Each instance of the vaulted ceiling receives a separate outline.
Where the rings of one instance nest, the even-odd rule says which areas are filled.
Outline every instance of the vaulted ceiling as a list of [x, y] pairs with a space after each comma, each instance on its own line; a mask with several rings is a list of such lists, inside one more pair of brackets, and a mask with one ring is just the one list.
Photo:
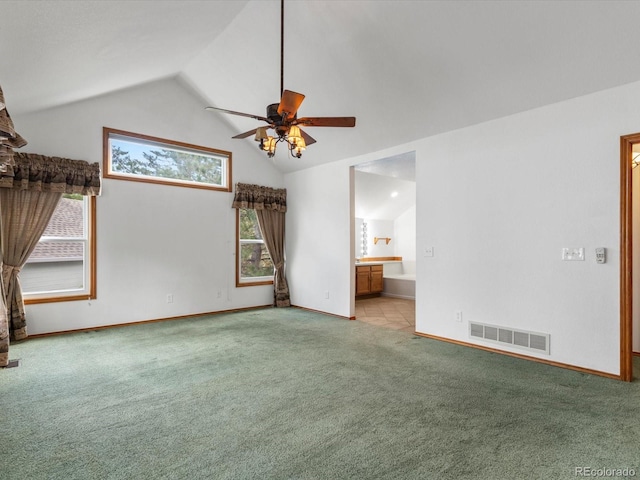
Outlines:
[[[510, 1], [294, 0], [285, 2], [285, 88], [306, 94], [299, 116], [357, 116], [356, 128], [307, 128], [318, 143], [308, 148], [301, 159], [291, 159], [279, 151], [274, 163], [286, 172], [369, 152], [601, 90], [640, 80], [637, 20], [640, 16], [640, 1]], [[172, 76], [201, 97], [203, 107], [210, 105], [264, 116], [266, 105], [280, 101], [280, 2], [276, 0], [191, 1], [187, 0], [27, 1], [0, 1], [0, 80], [10, 113], [15, 116], [65, 104]], [[253, 119], [210, 112], [239, 133], [260, 125]]]

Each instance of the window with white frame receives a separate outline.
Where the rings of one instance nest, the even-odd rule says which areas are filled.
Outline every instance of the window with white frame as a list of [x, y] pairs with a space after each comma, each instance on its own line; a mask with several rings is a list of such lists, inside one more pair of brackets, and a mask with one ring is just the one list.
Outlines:
[[255, 210], [238, 208], [236, 210], [237, 228], [237, 251], [236, 286], [242, 286], [257, 285], [273, 283], [274, 267], [261, 234]]
[[104, 153], [103, 166], [103, 177], [115, 179], [225, 191], [231, 191], [231, 166], [232, 156], [230, 152], [164, 139], [134, 133], [111, 129], [104, 127], [103, 132]]
[[34, 303], [95, 298], [96, 294], [95, 275], [95, 198], [73, 194], [64, 194], [57, 206], [44, 233], [20, 273], [20, 280], [25, 303]]

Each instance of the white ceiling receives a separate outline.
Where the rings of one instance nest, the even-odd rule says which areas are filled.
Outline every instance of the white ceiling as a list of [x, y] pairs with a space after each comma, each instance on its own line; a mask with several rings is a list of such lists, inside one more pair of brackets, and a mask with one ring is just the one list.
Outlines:
[[355, 166], [356, 171], [387, 176], [403, 180], [415, 181], [415, 151], [410, 151], [404, 153], [371, 161], [361, 163]]
[[356, 170], [355, 175], [355, 217], [370, 220], [394, 220], [416, 204], [416, 185], [414, 181], [406, 180], [379, 174], [369, 173]]
[[[639, 1], [470, 1], [298, 0], [285, 2], [285, 88], [307, 95], [298, 113], [302, 116], [357, 116], [356, 128], [307, 128], [307, 132], [317, 140], [300, 159], [290, 159], [278, 151], [275, 163], [285, 172], [383, 149], [391, 146], [612, 87], [640, 80], [637, 26], [640, 10]], [[279, 0], [190, 1], [186, 0], [23, 1], [4, 0], [0, 2], [0, 79], [8, 109], [14, 117], [167, 77], [175, 77], [202, 97], [202, 107], [209, 105], [264, 116], [266, 104], [279, 102], [280, 78]], [[260, 125], [253, 119], [212, 112], [240, 133]]]
[[358, 164], [355, 168], [355, 217], [371, 220], [395, 220], [416, 204], [415, 163], [416, 156], [414, 150], [405, 153]]

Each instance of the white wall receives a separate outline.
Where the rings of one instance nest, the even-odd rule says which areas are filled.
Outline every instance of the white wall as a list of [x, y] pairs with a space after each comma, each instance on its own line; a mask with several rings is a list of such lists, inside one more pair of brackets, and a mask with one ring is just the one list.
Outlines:
[[[97, 200], [97, 300], [27, 305], [28, 329], [31, 334], [76, 329], [269, 304], [273, 301], [272, 286], [235, 288], [235, 212], [231, 207], [232, 193], [105, 179], [101, 195]], [[260, 153], [245, 141], [230, 139], [234, 134], [215, 113], [204, 111], [204, 104], [176, 80], [165, 80], [64, 107], [13, 118], [16, 128], [30, 142], [22, 151], [102, 162], [102, 126], [230, 151], [233, 155], [233, 183], [246, 182], [278, 187], [283, 186], [283, 177]], [[166, 303], [166, 294], [174, 294], [174, 304]]]
[[[401, 257], [408, 267], [407, 273], [414, 273], [416, 256], [416, 209], [414, 205], [394, 220], [366, 220], [367, 226], [367, 257]], [[355, 244], [356, 257], [361, 257], [361, 247], [362, 243], [361, 230], [364, 219], [355, 217]], [[381, 238], [376, 245], [374, 241], [376, 236]], [[388, 245], [384, 238], [392, 238]]]
[[416, 208], [415, 205], [394, 220], [394, 226], [394, 256], [399, 256], [403, 258], [403, 261], [415, 262], [416, 258]]
[[287, 192], [286, 244], [287, 248], [287, 278], [290, 285], [292, 304], [341, 316], [352, 316], [355, 246], [355, 235], [353, 227], [353, 175], [347, 162], [331, 163], [285, 175], [285, 185]]
[[[291, 204], [301, 205], [287, 220], [294, 225], [312, 204], [313, 228], [299, 228], [287, 239], [299, 246], [313, 243], [317, 232], [333, 232], [314, 247], [315, 258], [291, 258], [296, 284], [297, 304], [325, 310], [317, 299], [321, 284], [344, 290], [349, 289], [351, 264], [344, 255], [352, 241], [348, 236], [348, 166], [412, 150], [416, 151], [417, 212], [416, 243], [419, 253], [426, 246], [434, 247], [435, 257], [417, 256], [416, 331], [455, 340], [483, 344], [468, 337], [468, 320], [488, 323], [551, 334], [550, 356], [504, 347], [504, 350], [613, 374], [619, 374], [619, 221], [619, 136], [640, 131], [640, 83], [635, 83], [388, 149], [285, 176]], [[585, 247], [586, 262], [561, 262], [562, 247]], [[606, 265], [595, 264], [595, 247], [607, 247], [609, 255]], [[351, 313], [346, 302], [332, 303], [327, 311], [345, 316]], [[302, 282], [303, 271], [306, 279], [320, 268], [321, 279]], [[464, 322], [455, 322], [454, 311], [462, 310]]]
[[[356, 245], [360, 245], [360, 228], [364, 220], [367, 225], [367, 257], [389, 257], [394, 256], [395, 247], [394, 224], [393, 220], [360, 219], [356, 218], [356, 233], [357, 231]], [[391, 238], [390, 243], [386, 244], [385, 238]], [[379, 239], [376, 244], [375, 239], [376, 237]]]
[[[417, 161], [418, 201], [419, 216], [417, 235], [419, 252], [424, 246], [435, 246], [434, 258], [419, 257], [417, 274], [421, 284], [417, 304], [417, 331], [469, 342], [467, 322], [471, 320], [551, 334], [551, 355], [543, 358], [611, 373], [619, 373], [619, 137], [640, 128], [640, 114], [633, 114], [629, 104], [637, 102], [640, 83], [565, 102], [428, 139], [422, 143]], [[586, 262], [565, 262], [560, 260], [562, 247], [585, 247]], [[607, 247], [610, 261], [604, 265], [595, 264], [595, 247]], [[455, 310], [463, 311], [465, 322], [454, 322]]]

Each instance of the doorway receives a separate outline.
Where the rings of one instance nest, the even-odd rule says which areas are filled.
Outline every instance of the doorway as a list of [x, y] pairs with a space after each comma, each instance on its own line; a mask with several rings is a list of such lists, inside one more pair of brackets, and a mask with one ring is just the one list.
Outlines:
[[[352, 241], [353, 261], [357, 275], [356, 288], [353, 293], [355, 319], [382, 327], [415, 332], [415, 274], [416, 252], [416, 208], [415, 151], [397, 155], [359, 164], [353, 167], [352, 200], [353, 204], [352, 213], [353, 236]], [[374, 273], [370, 273], [371, 295], [364, 295], [369, 291], [364, 286], [368, 278], [365, 269], [376, 269], [377, 275], [382, 270], [382, 291], [373, 288]], [[355, 296], [356, 290], [361, 295]]]
[[639, 322], [634, 317], [634, 312], [640, 312], [640, 248], [634, 248], [634, 242], [640, 241], [640, 167], [634, 164], [635, 160], [640, 160], [640, 133], [621, 137], [620, 153], [621, 230], [620, 285], [620, 376], [621, 380], [630, 382], [633, 378], [633, 353], [640, 351], [640, 338], [634, 340], [634, 331], [636, 336], [640, 333]]

